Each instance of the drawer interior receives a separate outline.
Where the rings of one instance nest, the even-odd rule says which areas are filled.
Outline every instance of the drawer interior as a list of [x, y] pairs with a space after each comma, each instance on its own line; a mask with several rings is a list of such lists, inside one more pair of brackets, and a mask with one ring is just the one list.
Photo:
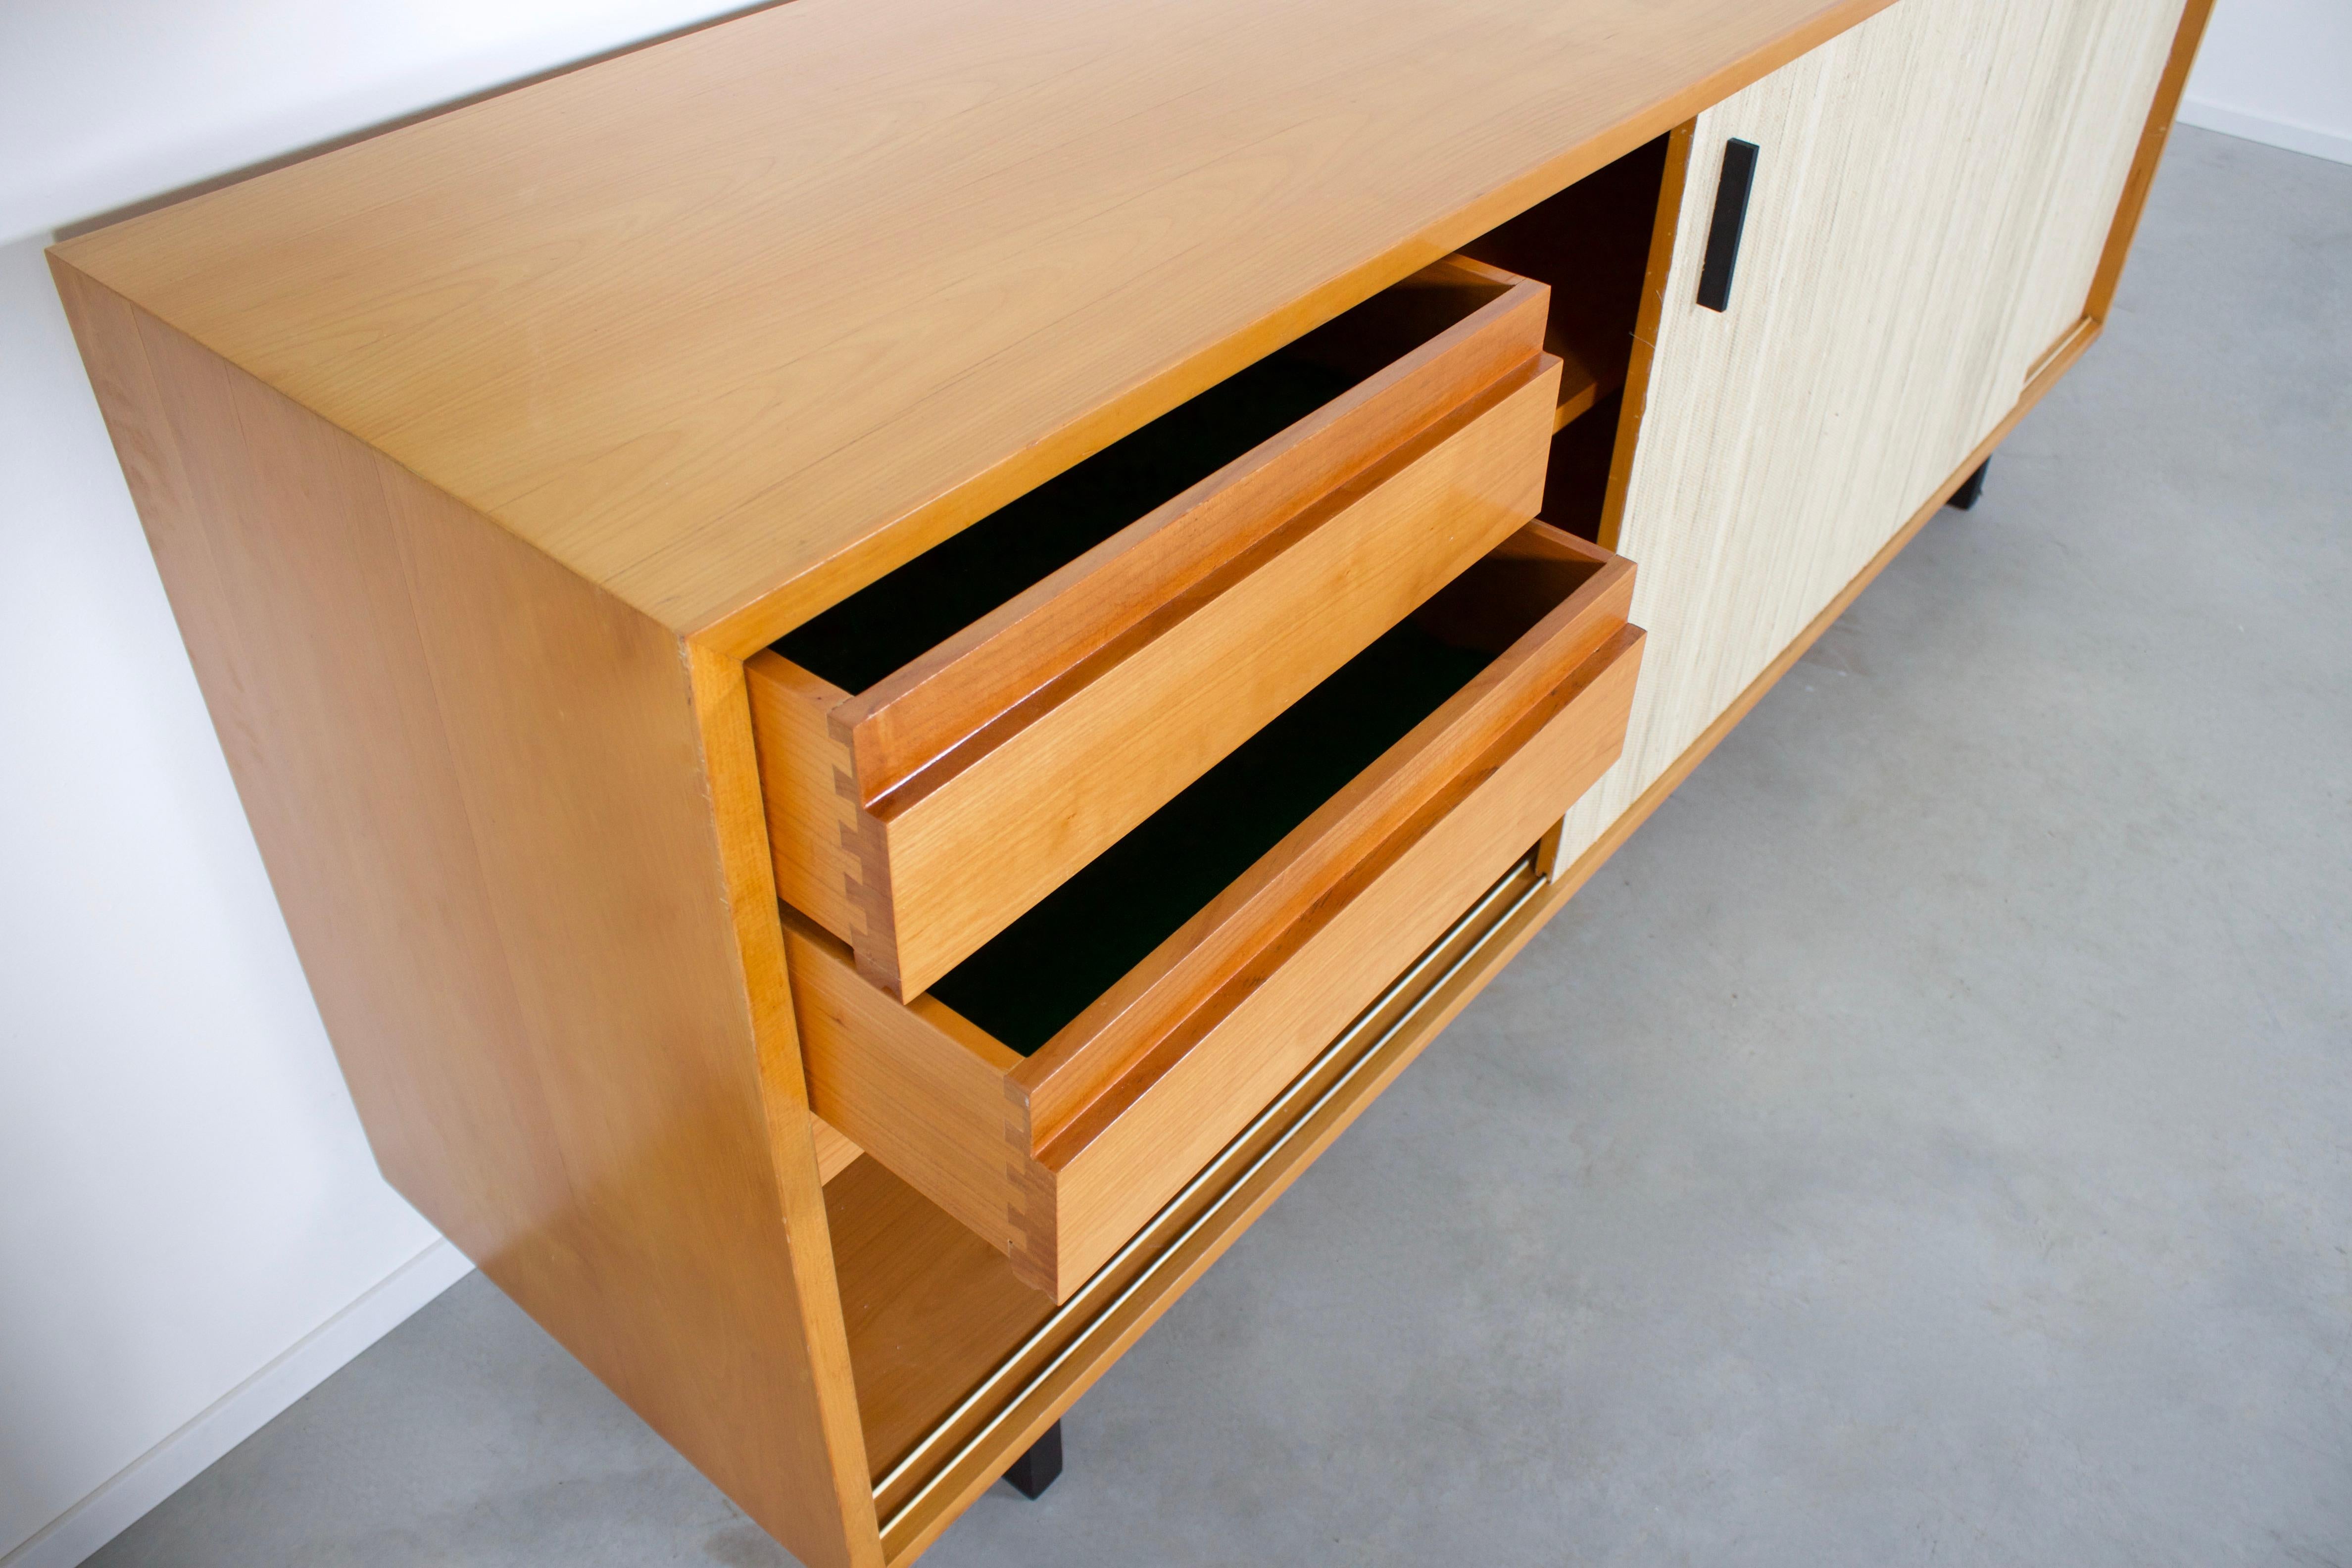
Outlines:
[[1014, 1053], [1031, 1057], [1078, 1020], [1095, 1000], [1146, 959], [1352, 781], [1472, 682], [1488, 665], [1601, 568], [1587, 557], [1499, 552], [1478, 563], [938, 982], [929, 994]]
[[931, 994], [1021, 1055], [1031, 1055], [1355, 776], [1478, 673], [1491, 655], [1451, 644], [1409, 621], [1382, 637], [933, 985]]
[[1431, 269], [1381, 292], [1143, 426], [829, 608], [772, 645], [780, 655], [848, 693], [865, 690], [1127, 528], [1503, 296], [1508, 286], [1461, 270]]

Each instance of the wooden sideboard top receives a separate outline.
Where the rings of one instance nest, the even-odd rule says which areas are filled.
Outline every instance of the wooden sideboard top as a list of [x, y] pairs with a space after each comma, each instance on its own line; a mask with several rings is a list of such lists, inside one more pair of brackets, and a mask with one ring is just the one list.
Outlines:
[[1887, 0], [796, 0], [436, 116], [62, 243], [52, 253], [671, 628], [740, 656], [1213, 381], [1880, 8]]

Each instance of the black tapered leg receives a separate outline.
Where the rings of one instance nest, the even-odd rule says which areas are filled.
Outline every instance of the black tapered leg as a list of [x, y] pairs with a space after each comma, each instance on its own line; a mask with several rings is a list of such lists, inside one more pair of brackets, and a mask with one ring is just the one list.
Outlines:
[[1983, 493], [1990, 461], [1989, 458], [1976, 468], [1949, 499], [1947, 505], [1963, 510], [1972, 510]]
[[1006, 1470], [1005, 1479], [1027, 1498], [1034, 1500], [1063, 1473], [1062, 1429], [1057, 1420]]

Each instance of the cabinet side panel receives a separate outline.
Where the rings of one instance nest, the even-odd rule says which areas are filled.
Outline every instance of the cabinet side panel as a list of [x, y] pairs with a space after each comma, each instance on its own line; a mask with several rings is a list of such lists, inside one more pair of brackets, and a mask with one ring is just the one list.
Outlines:
[[[815, 1371], [841, 1320], [801, 1252], [825, 1247], [821, 1207], [789, 1203], [779, 1183], [803, 1174], [771, 1146], [755, 1021], [719, 851], [687, 655], [673, 636], [81, 275], [58, 264], [57, 276], [248, 817], [377, 1158], [390, 1179], [523, 1307], [790, 1549], [814, 1566], [879, 1562], [853, 1427], [820, 1414], [850, 1392]], [[796, 1152], [814, 1187], [803, 1120]]]

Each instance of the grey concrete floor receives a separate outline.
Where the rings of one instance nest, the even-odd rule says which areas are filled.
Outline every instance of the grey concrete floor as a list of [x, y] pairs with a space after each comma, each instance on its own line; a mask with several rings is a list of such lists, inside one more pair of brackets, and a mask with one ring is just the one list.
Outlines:
[[[1035, 1504], [998, 1485], [932, 1551], [937, 1568], [1086, 1563], [2352, 1564], [2352, 169], [2189, 130], [2177, 136], [2107, 338], [2001, 450], [1979, 509], [1943, 516], [1442, 1040], [1068, 1417], [1066, 1477]], [[456, 1288], [100, 1552], [102, 1565], [782, 1564], [786, 1558], [478, 1276]]]

